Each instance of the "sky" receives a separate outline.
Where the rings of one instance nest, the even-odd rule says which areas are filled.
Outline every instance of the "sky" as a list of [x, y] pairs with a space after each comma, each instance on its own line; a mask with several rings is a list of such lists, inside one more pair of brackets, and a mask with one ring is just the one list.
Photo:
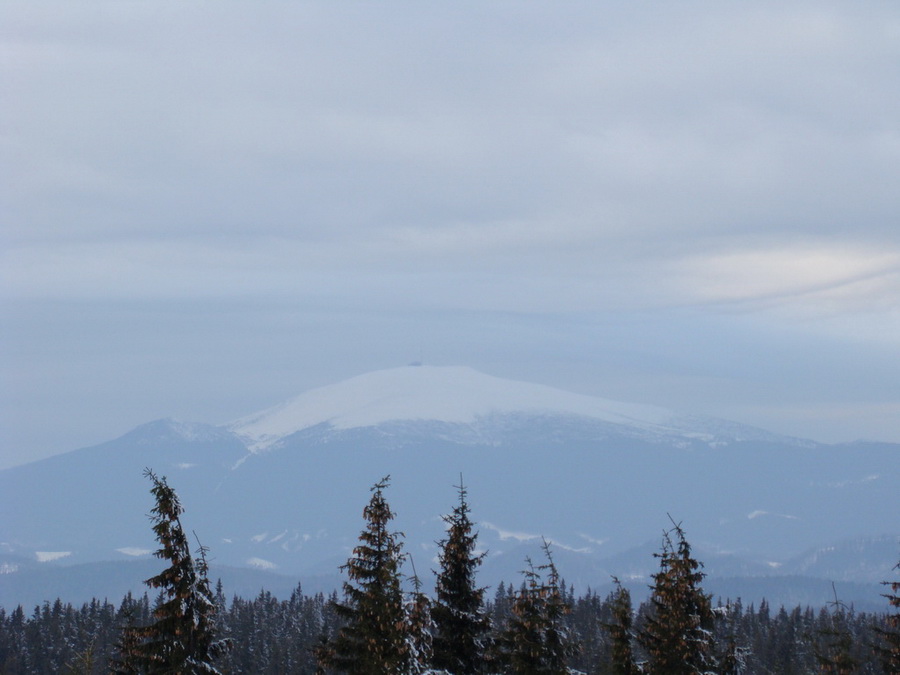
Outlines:
[[413, 362], [470, 366], [492, 375], [546, 384], [577, 392], [713, 415], [827, 443], [865, 439], [900, 442], [900, 9], [895, 2], [255, 2], [53, 2], [5, 0], [0, 8], [0, 153], [0, 469], [112, 439], [142, 423], [162, 417], [221, 424], [345, 377]]

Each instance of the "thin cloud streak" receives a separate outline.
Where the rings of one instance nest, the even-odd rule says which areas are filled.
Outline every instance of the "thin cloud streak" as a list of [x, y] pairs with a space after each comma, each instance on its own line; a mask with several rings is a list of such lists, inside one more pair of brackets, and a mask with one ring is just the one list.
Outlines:
[[12, 249], [3, 256], [2, 287], [8, 296], [42, 298], [184, 298], [294, 296], [299, 298], [327, 295], [340, 304], [391, 296], [404, 287], [403, 304], [449, 308], [540, 312], [559, 311], [604, 311], [625, 307], [640, 309], [709, 304], [744, 309], [795, 305], [799, 311], [833, 314], [845, 311], [896, 311], [900, 290], [900, 251], [866, 248], [857, 244], [753, 250], [745, 248], [676, 257], [664, 255], [652, 248], [619, 261], [615, 255], [623, 250], [613, 237], [606, 242], [570, 231], [555, 237], [552, 227], [536, 228], [521, 238], [518, 223], [501, 223], [491, 227], [464, 227], [429, 232], [406, 230], [389, 237], [352, 242], [307, 242], [266, 236], [249, 239], [196, 237], [183, 239], [116, 241]]

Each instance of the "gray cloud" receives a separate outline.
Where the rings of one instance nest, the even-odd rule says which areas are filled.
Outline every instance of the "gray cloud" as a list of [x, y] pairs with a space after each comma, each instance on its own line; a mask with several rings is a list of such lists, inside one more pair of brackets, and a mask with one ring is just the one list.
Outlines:
[[57, 18], [33, 18], [10, 49], [19, 72], [14, 84], [16, 147], [33, 168], [21, 176], [21, 209], [34, 216], [27, 237], [46, 226], [55, 235], [63, 218], [55, 208], [42, 220], [34, 207], [51, 190], [69, 221], [103, 234], [267, 230], [297, 236], [321, 236], [322, 230], [354, 236], [363, 228], [403, 225], [434, 228], [464, 220], [551, 216], [607, 227], [670, 233], [723, 232], [753, 228], [834, 231], [840, 212], [891, 210], [895, 205], [884, 170], [896, 171], [898, 97], [889, 84], [900, 74], [890, 10], [868, 18], [838, 6], [774, 7], [746, 12], [702, 4], [692, 11], [658, 5], [652, 13], [610, 13], [608, 7], [573, 6], [571, 13], [531, 6], [507, 25], [519, 6], [499, 4], [492, 9], [358, 6], [331, 11], [321, 5], [262, 5], [250, 22], [240, 5], [155, 9], [139, 2], [130, 13], [112, 7], [90, 19], [70, 9]]

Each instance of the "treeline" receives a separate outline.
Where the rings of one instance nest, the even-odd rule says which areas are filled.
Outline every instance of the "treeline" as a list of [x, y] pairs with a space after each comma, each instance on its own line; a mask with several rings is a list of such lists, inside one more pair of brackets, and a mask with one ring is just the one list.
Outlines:
[[180, 522], [181, 504], [166, 482], [148, 471], [156, 504], [151, 513], [160, 548], [155, 554], [170, 565], [147, 583], [156, 595], [127, 596], [118, 605], [96, 600], [77, 608], [58, 600], [35, 607], [29, 615], [21, 606], [9, 613], [0, 608], [0, 673], [194, 673], [315, 674], [325, 673], [418, 674], [423, 673], [549, 675], [577, 672], [615, 675], [702, 673], [900, 673], [900, 583], [887, 584], [885, 614], [860, 614], [838, 603], [820, 610], [743, 606], [740, 601], [715, 605], [702, 588], [702, 564], [694, 559], [681, 525], [675, 522], [663, 537], [649, 599], [636, 608], [622, 585], [604, 598], [590, 591], [577, 597], [563, 581], [545, 542], [541, 562], [525, 561], [523, 578], [514, 584], [501, 584], [489, 597], [475, 579], [484, 554], [477, 552], [477, 533], [470, 518], [466, 492], [460, 483], [458, 504], [445, 519], [448, 528], [440, 546], [435, 587], [426, 591], [418, 575], [404, 576], [403, 535], [389, 528], [394, 515], [385, 497], [388, 479], [376, 483], [363, 513], [365, 524], [354, 552], [342, 568], [346, 578], [341, 593], [305, 595], [299, 585], [288, 599], [278, 599], [263, 590], [255, 599], [227, 598], [220, 582], [211, 590], [202, 547], [192, 554]]
[[[45, 603], [26, 614], [20, 606], [8, 614], [0, 608], [0, 673], [68, 674], [107, 673], [121, 632], [131, 619], [149, 624], [154, 604], [146, 595], [140, 598], [126, 597], [117, 605], [96, 599], [77, 608], [59, 601]], [[716, 629], [716, 640], [725, 646], [732, 640], [744, 650], [744, 673], [781, 673], [788, 675], [821, 672], [817, 654], [833, 649], [836, 627], [850, 646], [848, 655], [858, 663], [855, 669], [844, 672], [886, 673], [872, 647], [874, 629], [887, 629], [887, 616], [826, 609], [816, 611], [809, 608], [771, 609], [766, 605], [744, 607], [737, 601], [729, 606]], [[257, 673], [261, 675], [312, 675], [316, 670], [315, 650], [323, 636], [333, 637], [340, 623], [332, 607], [338, 595], [304, 595], [299, 587], [286, 599], [279, 599], [264, 591], [252, 599], [234, 598], [229, 602], [219, 592], [220, 612], [216, 620], [222, 636], [230, 640], [232, 647], [216, 664], [221, 673]], [[612, 638], [606, 626], [614, 621], [615, 594], [602, 597], [590, 591], [578, 597], [564, 594], [571, 608], [564, 624], [580, 650], [568, 660], [568, 667], [589, 674], [612, 675]], [[484, 608], [493, 626], [504, 626], [517, 588], [501, 584]], [[635, 627], [638, 631], [651, 607], [644, 603], [637, 609]]]

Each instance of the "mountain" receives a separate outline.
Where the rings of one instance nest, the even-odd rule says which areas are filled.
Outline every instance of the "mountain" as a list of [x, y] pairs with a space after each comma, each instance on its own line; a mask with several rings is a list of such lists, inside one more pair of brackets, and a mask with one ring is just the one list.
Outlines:
[[752, 427], [710, 418], [682, 415], [660, 407], [625, 403], [572, 393], [546, 386], [491, 377], [464, 367], [427, 367], [419, 366], [373, 372], [334, 385], [312, 390], [273, 408], [254, 414], [233, 423], [227, 427], [243, 439], [252, 452], [281, 446], [296, 434], [324, 425], [335, 432], [364, 428], [380, 428], [400, 422], [411, 424], [443, 425], [455, 440], [470, 442], [490, 442], [492, 431], [506, 431], [496, 423], [508, 418], [510, 422], [526, 417], [542, 419], [557, 418], [605, 427], [611, 433], [682, 445], [699, 441], [712, 445], [737, 441], [766, 440], [805, 444], [801, 441], [777, 435]]
[[[676, 519], [705, 558], [710, 577], [758, 579], [776, 574], [867, 584], [891, 577], [900, 529], [900, 445], [880, 443], [829, 445], [779, 435], [737, 423], [673, 412], [659, 407], [622, 403], [484, 375], [467, 368], [420, 366], [378, 371], [305, 393], [289, 401], [221, 427], [164, 420], [148, 423], [113, 441], [0, 472], [0, 582], [0, 601], [15, 600], [16, 574], [114, 561], [148, 560], [155, 545], [146, 515], [152, 505], [144, 466], [168, 477], [187, 509], [183, 522], [211, 552], [213, 567], [254, 569], [293, 578], [332, 578], [357, 541], [370, 486], [386, 474], [393, 479], [387, 495], [419, 570], [433, 565], [443, 525], [440, 515], [452, 509], [462, 474], [485, 549], [484, 584], [513, 579], [544, 536], [552, 543], [565, 578], [581, 587], [603, 588], [611, 574], [640, 581], [652, 572], [662, 532]], [[800, 562], [798, 556], [829, 548], [846, 552]]]

